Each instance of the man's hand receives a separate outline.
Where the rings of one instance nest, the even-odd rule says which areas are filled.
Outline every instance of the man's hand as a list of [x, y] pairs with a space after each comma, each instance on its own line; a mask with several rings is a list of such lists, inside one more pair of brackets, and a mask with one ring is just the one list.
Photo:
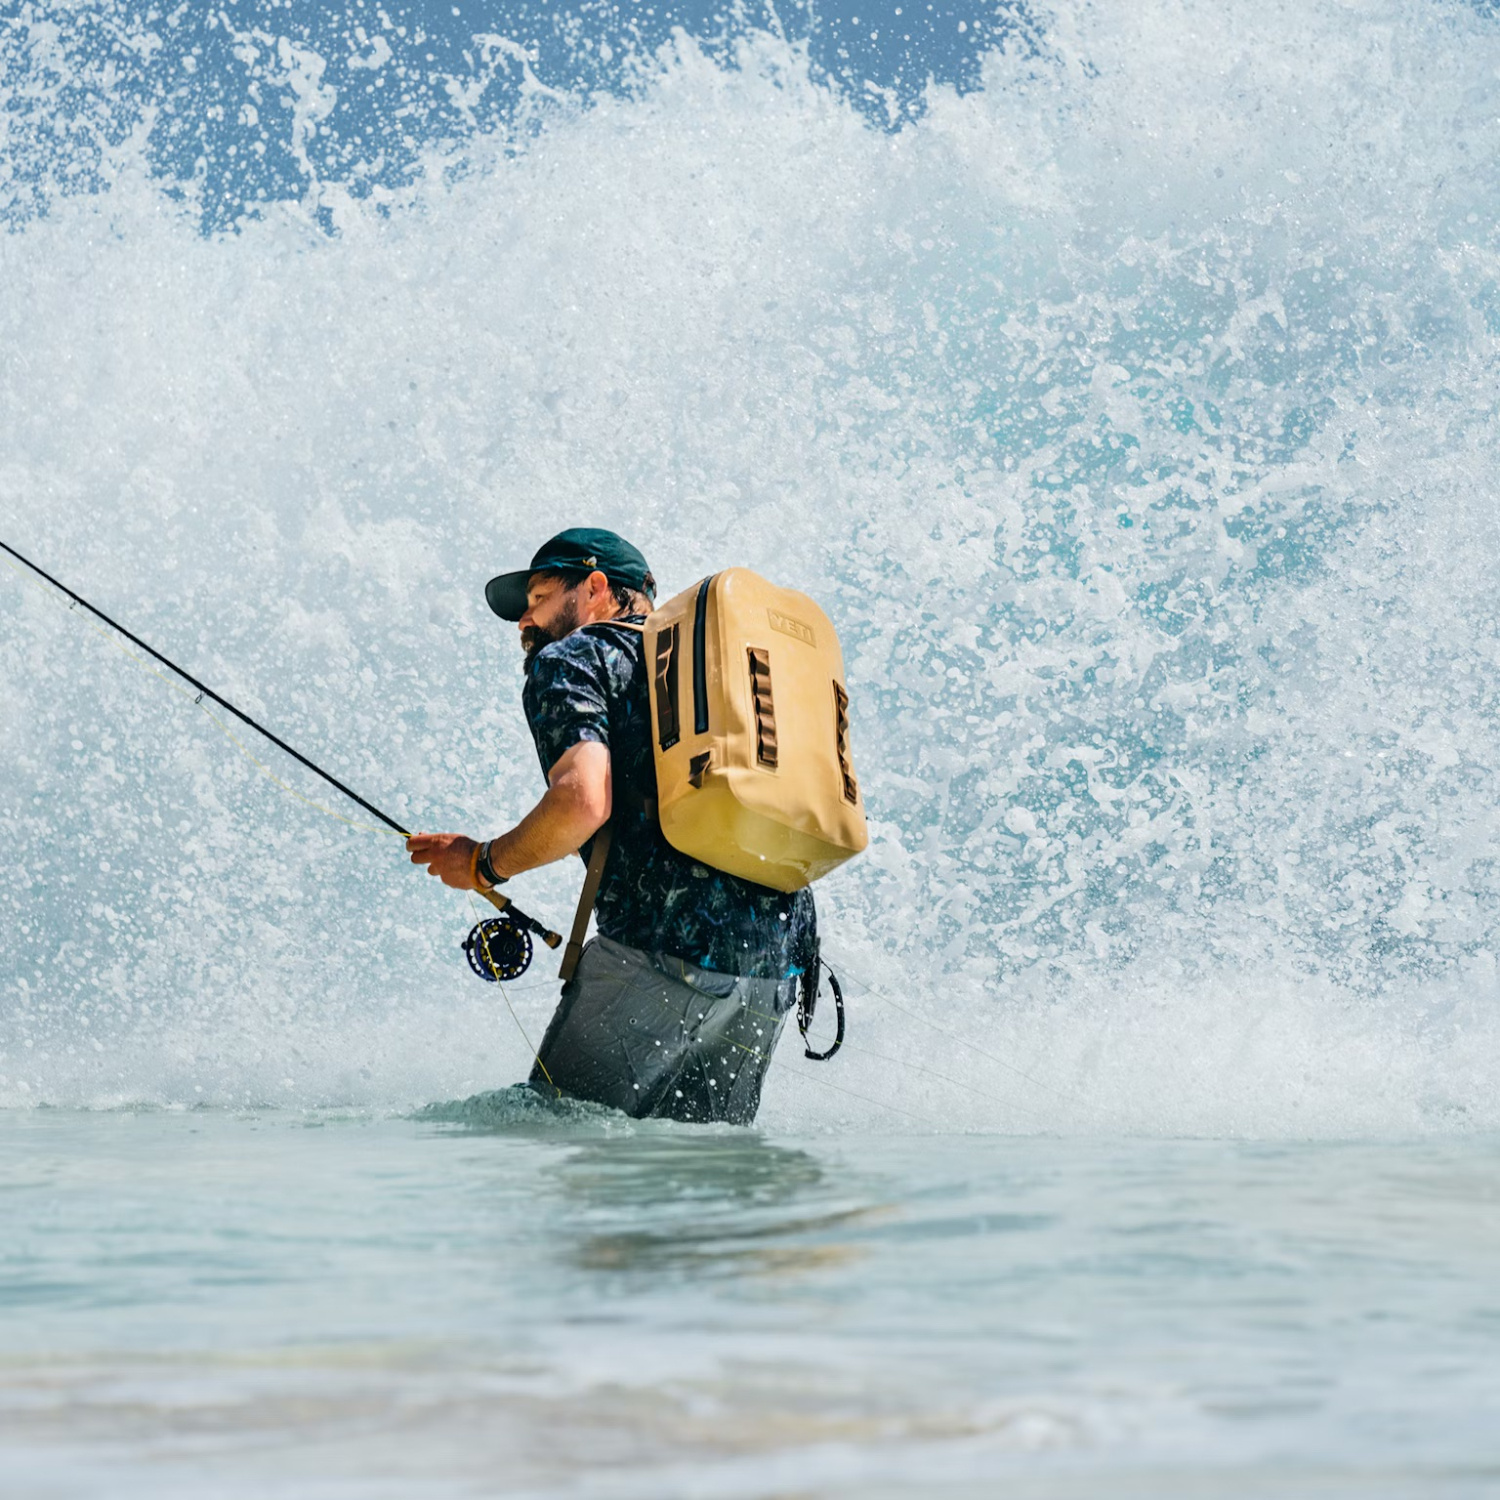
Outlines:
[[444, 884], [456, 889], [467, 890], [480, 889], [472, 874], [476, 841], [460, 834], [415, 834], [405, 842], [413, 864], [427, 866], [427, 873], [440, 879]]

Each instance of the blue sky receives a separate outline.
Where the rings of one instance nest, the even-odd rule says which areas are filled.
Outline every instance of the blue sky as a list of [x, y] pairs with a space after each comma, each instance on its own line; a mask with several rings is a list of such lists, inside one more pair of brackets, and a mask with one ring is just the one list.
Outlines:
[[[303, 143], [316, 174], [362, 188], [403, 179], [423, 145], [507, 123], [521, 98], [522, 69], [515, 53], [476, 48], [476, 36], [499, 36], [530, 55], [535, 77], [550, 88], [579, 97], [629, 89], [639, 81], [641, 66], [680, 28], [723, 62], [747, 31], [768, 31], [805, 45], [812, 69], [882, 129], [897, 129], [919, 113], [930, 80], [966, 90], [977, 86], [983, 55], [1007, 36], [1023, 42], [1029, 29], [1023, 0], [984, 4], [936, 0], [784, 0], [778, 4], [671, 0], [643, 5], [590, 0], [561, 7], [542, 0], [194, 0], [179, 6], [132, 0], [85, 6], [42, 0], [0, 23], [0, 95], [6, 128], [0, 132], [0, 218], [26, 219], [54, 192], [95, 186], [102, 152], [137, 129], [147, 107], [155, 112], [146, 154], [159, 175], [191, 186], [209, 227], [224, 227], [260, 203], [303, 196], [308, 173], [293, 137], [299, 55], [319, 59], [317, 84], [337, 99]], [[486, 83], [455, 105], [454, 83]]]

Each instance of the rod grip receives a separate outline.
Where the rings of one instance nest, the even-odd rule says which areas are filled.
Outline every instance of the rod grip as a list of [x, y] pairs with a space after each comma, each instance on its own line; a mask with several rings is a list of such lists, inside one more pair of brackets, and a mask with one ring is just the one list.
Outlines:
[[537, 936], [551, 949], [557, 949], [563, 941], [560, 934], [549, 929], [514, 905], [510, 898], [502, 895], [498, 891], [480, 889], [478, 893], [482, 896], [499, 912], [509, 911], [513, 917]]

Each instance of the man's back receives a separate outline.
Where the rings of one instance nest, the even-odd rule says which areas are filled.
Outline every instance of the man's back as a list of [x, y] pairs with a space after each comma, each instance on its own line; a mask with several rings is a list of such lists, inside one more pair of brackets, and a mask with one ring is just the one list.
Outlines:
[[669, 954], [711, 971], [779, 980], [806, 968], [816, 950], [814, 899], [809, 889], [787, 895], [704, 866], [673, 849], [663, 837], [654, 810], [655, 778], [643, 637], [627, 623], [603, 622], [589, 625], [543, 647], [531, 660], [522, 700], [545, 775], [572, 745], [589, 740], [609, 748], [613, 786], [612, 844], [597, 902], [598, 929], [604, 936], [643, 952]]

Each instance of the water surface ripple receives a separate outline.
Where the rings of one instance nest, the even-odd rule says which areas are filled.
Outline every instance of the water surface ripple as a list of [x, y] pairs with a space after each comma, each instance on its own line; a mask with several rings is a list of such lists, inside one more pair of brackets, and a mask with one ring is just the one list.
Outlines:
[[8, 1228], [0, 1247], [0, 1487], [7, 1495], [979, 1496], [1198, 1495], [1481, 1496], [1500, 1482], [1493, 1414], [1500, 1391], [1500, 1158], [1493, 1142], [1298, 1144], [763, 1135], [489, 1109], [419, 1120], [285, 1114], [44, 1112], [0, 1117], [0, 1180]]

